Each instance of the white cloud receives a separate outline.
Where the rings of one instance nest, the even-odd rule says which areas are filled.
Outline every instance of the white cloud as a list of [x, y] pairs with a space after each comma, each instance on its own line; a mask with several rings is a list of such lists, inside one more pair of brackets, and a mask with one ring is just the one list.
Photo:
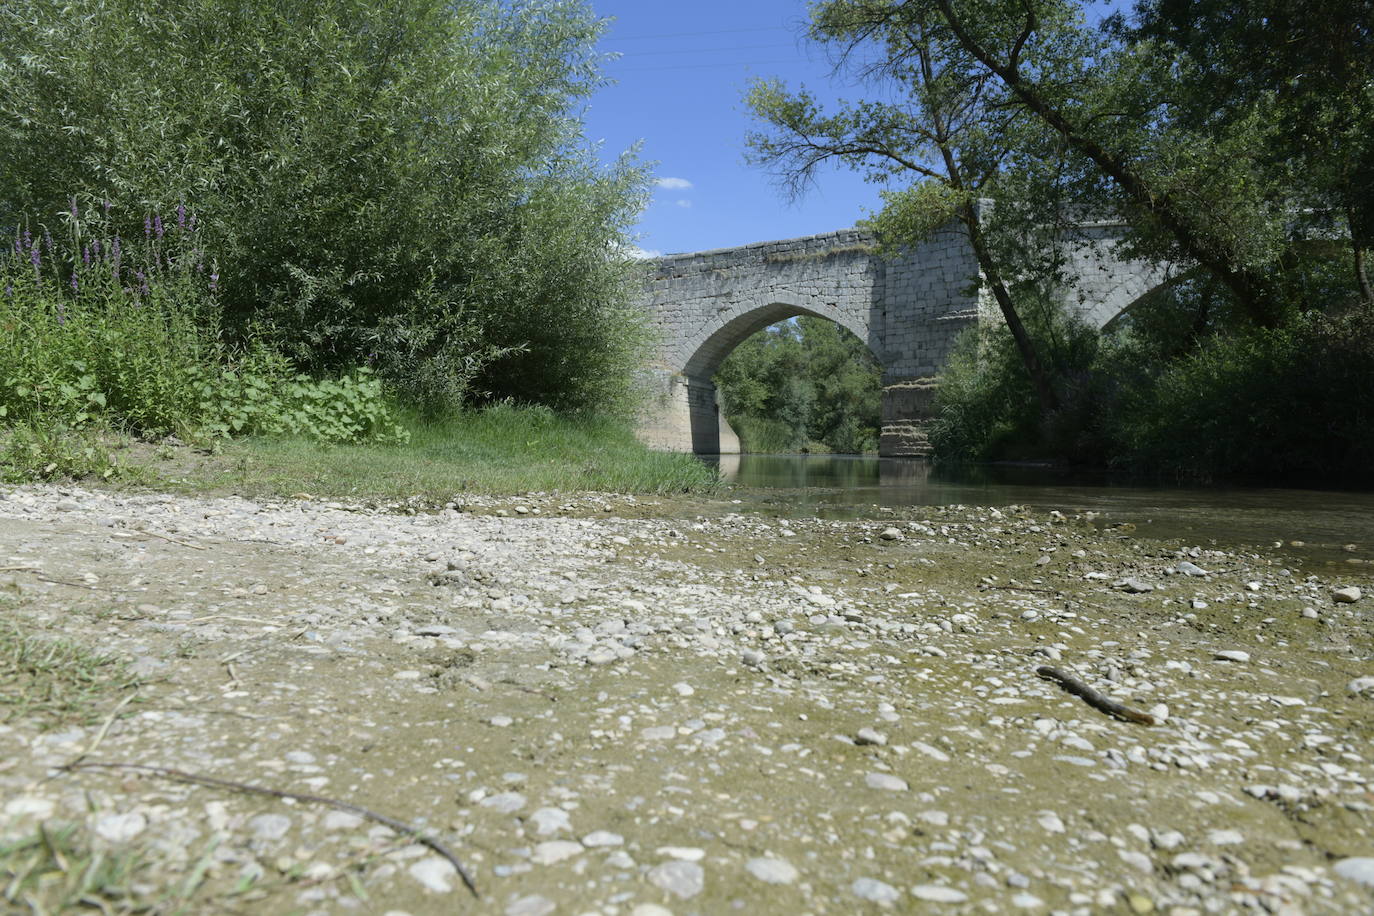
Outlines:
[[676, 201], [677, 206], [684, 208], [691, 208], [693, 205], [693, 201], [686, 199], [680, 199]]
[[641, 248], [637, 246], [631, 246], [627, 249], [630, 256], [637, 260], [646, 260], [655, 259], [663, 257], [663, 252], [658, 250], [649, 250]]
[[675, 177], [663, 177], [655, 180], [655, 184], [660, 188], [668, 190], [687, 190], [692, 188], [693, 184], [686, 179]]

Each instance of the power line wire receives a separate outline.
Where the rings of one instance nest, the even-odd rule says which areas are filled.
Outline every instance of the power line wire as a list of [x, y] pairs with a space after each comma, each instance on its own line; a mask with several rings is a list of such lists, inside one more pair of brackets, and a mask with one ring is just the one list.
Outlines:
[[670, 38], [691, 37], [785, 30], [787, 26], [773, 26], [693, 32], [682, 32], [632, 36], [606, 35], [607, 40], [622, 41], [647, 40]]

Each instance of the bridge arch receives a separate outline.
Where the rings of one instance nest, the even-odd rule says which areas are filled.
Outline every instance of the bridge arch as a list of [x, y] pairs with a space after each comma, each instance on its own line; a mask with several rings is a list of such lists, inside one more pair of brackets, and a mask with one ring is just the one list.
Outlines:
[[722, 415], [713, 378], [727, 356], [748, 338], [768, 327], [794, 317], [811, 316], [831, 321], [860, 339], [881, 364], [883, 355], [874, 349], [873, 338], [867, 323], [852, 312], [846, 312], [827, 302], [813, 302], [803, 305], [795, 294], [772, 291], [762, 305], [738, 304], [717, 321], [706, 325], [699, 334], [686, 342], [682, 352], [687, 353], [679, 375], [686, 387], [687, 415], [693, 451], [704, 454], [738, 451], [739, 442]]

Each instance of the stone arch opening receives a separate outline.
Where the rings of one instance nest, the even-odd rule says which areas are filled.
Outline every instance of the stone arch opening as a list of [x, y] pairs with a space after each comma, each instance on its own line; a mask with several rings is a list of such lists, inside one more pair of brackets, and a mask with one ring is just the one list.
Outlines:
[[725, 358], [742, 343], [764, 329], [796, 317], [810, 316], [831, 322], [859, 339], [881, 367], [883, 361], [868, 327], [858, 326], [851, 316], [825, 305], [803, 306], [785, 297], [774, 296], [771, 301], [736, 314], [693, 342], [680, 375], [686, 384], [686, 394], [693, 450], [696, 454], [714, 454], [739, 452], [739, 441], [722, 414], [714, 378]]

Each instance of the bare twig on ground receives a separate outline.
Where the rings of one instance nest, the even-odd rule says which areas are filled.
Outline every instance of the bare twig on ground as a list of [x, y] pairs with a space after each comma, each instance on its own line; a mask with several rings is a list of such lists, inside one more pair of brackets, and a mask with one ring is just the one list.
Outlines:
[[473, 878], [455, 854], [439, 841], [422, 833], [418, 827], [358, 805], [332, 798], [265, 787], [193, 773], [165, 767], [115, 762], [84, 761], [78, 758], [59, 769], [70, 773], [82, 769], [103, 769], [136, 771], [169, 780], [279, 799], [292, 799], [304, 803], [319, 804], [339, 810], [353, 813], [408, 836], [436, 852], [451, 864], [469, 891], [476, 897], [480, 897]]
[[205, 546], [182, 540], [150, 530], [140, 528], [130, 532], [117, 532], [112, 536], [119, 537], [133, 537], [139, 535], [144, 535], [164, 540], [171, 543], [197, 550], [203, 550], [207, 549]]
[[1117, 702], [1089, 686], [1077, 678], [1059, 669], [1048, 666], [1041, 666], [1036, 669], [1036, 673], [1039, 677], [1059, 683], [1066, 691], [1079, 697], [1092, 707], [1122, 720], [1144, 725], [1157, 725], [1155, 717], [1149, 714]]

